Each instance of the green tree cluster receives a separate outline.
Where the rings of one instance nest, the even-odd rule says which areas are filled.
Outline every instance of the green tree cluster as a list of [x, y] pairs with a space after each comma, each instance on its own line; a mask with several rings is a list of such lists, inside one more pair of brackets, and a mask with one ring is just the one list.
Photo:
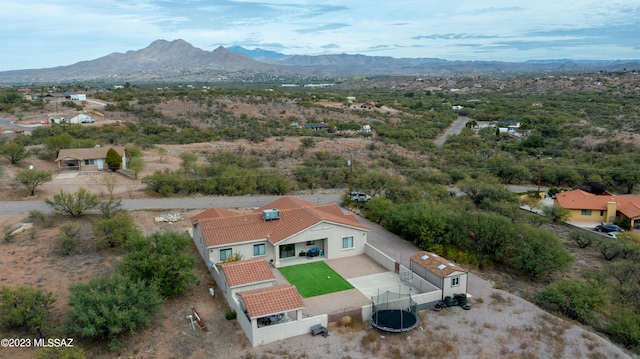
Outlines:
[[[122, 260], [117, 266], [114, 273], [97, 277], [84, 284], [78, 284], [70, 286], [69, 308], [66, 314], [65, 330], [80, 337], [99, 340], [106, 339], [111, 350], [116, 349], [120, 344], [122, 336], [136, 331], [149, 323], [154, 314], [158, 312], [165, 298], [184, 294], [197, 279], [193, 271], [195, 260], [187, 251], [191, 241], [187, 235], [169, 231], [144, 236], [136, 229], [126, 241], [123, 246], [125, 253]], [[105, 220], [117, 219], [120, 214]]]
[[37, 329], [46, 330], [50, 324], [49, 319], [50, 315], [49, 310], [51, 306], [55, 301], [52, 293], [29, 287], [21, 286], [16, 288], [12, 288], [4, 286], [0, 288], [0, 326], [6, 329], [21, 329], [28, 332], [32, 332]]
[[64, 330], [84, 338], [108, 340], [109, 348], [115, 349], [121, 344], [120, 337], [128, 333], [132, 333], [149, 323], [152, 316], [160, 310], [163, 300], [156, 288], [140, 280], [134, 280], [121, 272], [117, 272], [110, 275], [97, 277], [86, 283], [75, 284], [70, 286], [69, 304]]
[[16, 174], [16, 179], [28, 189], [30, 196], [34, 196], [36, 188], [43, 183], [51, 181], [52, 177], [52, 173], [50, 171], [37, 169], [29, 169], [21, 171]]
[[18, 138], [13, 140], [0, 142], [0, 155], [6, 158], [13, 165], [17, 164], [21, 161], [29, 156], [29, 150], [28, 152], [22, 140]]
[[472, 210], [464, 210], [459, 201], [450, 203], [443, 202], [422, 201], [389, 206], [389, 202], [385, 202], [386, 212], [381, 212], [378, 208], [375, 218], [384, 217], [384, 223], [388, 229], [413, 243], [422, 249], [442, 253], [451, 253], [453, 260], [457, 260], [454, 248], [460, 253], [464, 253], [465, 260], [479, 266], [491, 263], [501, 263], [524, 275], [528, 275], [534, 278], [542, 278], [565, 270], [574, 258], [566, 251], [557, 237], [548, 230], [517, 221], [494, 212], [487, 212]]

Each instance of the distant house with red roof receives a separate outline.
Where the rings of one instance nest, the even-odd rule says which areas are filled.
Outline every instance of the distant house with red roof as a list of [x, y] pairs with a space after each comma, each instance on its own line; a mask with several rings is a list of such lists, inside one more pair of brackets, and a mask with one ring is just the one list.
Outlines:
[[335, 204], [321, 205], [290, 197], [283, 197], [249, 213], [240, 213], [223, 209], [212, 208], [192, 218], [192, 231], [193, 239], [206, 263], [211, 267], [215, 264], [227, 261], [238, 254], [244, 259], [264, 258], [276, 268], [287, 264], [287, 260], [305, 254], [311, 250], [329, 259], [364, 254], [368, 228], [359, 222], [353, 214], [344, 212]]
[[569, 220], [576, 221], [590, 221], [607, 223], [617, 221], [627, 221], [629, 228], [636, 228], [640, 227], [640, 197], [636, 196], [596, 195], [580, 190], [573, 190], [556, 194], [554, 202], [563, 208], [569, 210], [570, 214]]

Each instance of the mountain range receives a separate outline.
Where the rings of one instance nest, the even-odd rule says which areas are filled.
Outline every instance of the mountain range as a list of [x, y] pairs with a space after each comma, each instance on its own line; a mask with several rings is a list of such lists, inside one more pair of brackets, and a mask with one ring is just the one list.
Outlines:
[[0, 72], [0, 83], [48, 83], [82, 81], [119, 82], [205, 82], [250, 80], [261, 81], [299, 77], [329, 78], [359, 76], [396, 76], [400, 75], [419, 76], [507, 76], [520, 74], [551, 73], [572, 73], [640, 69], [640, 61], [572, 60], [571, 59], [516, 62], [484, 61], [451, 61], [435, 58], [399, 58], [376, 56], [339, 54], [335, 55], [288, 55], [260, 49], [249, 50], [242, 47], [219, 47], [212, 51], [206, 51], [195, 47], [183, 40], [156, 40], [146, 48], [108, 55], [94, 60], [79, 62], [71, 65], [49, 68]]

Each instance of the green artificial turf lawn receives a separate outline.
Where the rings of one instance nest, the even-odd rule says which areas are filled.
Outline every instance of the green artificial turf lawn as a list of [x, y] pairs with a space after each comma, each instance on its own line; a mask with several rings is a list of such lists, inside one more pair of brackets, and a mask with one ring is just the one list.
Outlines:
[[279, 270], [290, 283], [295, 286], [302, 297], [307, 298], [316, 296], [346, 290], [354, 287], [323, 262], [316, 262], [279, 268]]

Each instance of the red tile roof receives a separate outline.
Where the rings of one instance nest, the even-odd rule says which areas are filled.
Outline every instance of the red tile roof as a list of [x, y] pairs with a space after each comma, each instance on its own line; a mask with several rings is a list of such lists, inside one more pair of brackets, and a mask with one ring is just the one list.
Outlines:
[[283, 313], [304, 308], [303, 300], [294, 286], [286, 284], [236, 293], [241, 299], [247, 311], [248, 316], [252, 319], [280, 313]]
[[229, 287], [233, 287], [247, 284], [264, 282], [274, 280], [275, 278], [266, 260], [262, 258], [257, 259], [245, 260], [235, 262], [223, 263], [219, 264], [223, 271]]
[[190, 218], [191, 222], [195, 222], [201, 219], [212, 218], [218, 218], [223, 217], [236, 216], [239, 214], [233, 211], [220, 208], [211, 208], [194, 216]]
[[466, 273], [467, 271], [461, 267], [433, 253], [422, 251], [410, 257], [410, 260], [427, 269], [431, 272], [437, 275], [442, 278], [444, 278], [453, 273], [457, 271]]
[[291, 197], [286, 196], [278, 199], [272, 202], [257, 209], [256, 212], [261, 212], [267, 209], [277, 208], [280, 210], [292, 209], [296, 208], [309, 207], [313, 207], [318, 205], [312, 202], [299, 199]]
[[607, 210], [607, 204], [612, 196], [597, 196], [587, 192], [578, 189], [578, 190], [556, 193], [556, 202], [562, 207], [568, 209], [579, 209], [602, 210]]
[[564, 208], [569, 209], [602, 210], [606, 211], [608, 202], [616, 202], [616, 210], [629, 218], [635, 218], [640, 216], [640, 197], [635, 196], [596, 195], [580, 190], [574, 190], [556, 194], [556, 200], [559, 205]]
[[[267, 240], [274, 244], [278, 243], [308, 228], [320, 223], [325, 222], [367, 230], [369, 229], [359, 222], [355, 216], [349, 213], [345, 214], [336, 204], [320, 205], [288, 197], [283, 197], [248, 214], [238, 214], [230, 216], [208, 218], [198, 215], [197, 221], [201, 228], [207, 247], [212, 247], [237, 243], [263, 240]], [[280, 213], [280, 220], [265, 221], [261, 210], [277, 208]]]

